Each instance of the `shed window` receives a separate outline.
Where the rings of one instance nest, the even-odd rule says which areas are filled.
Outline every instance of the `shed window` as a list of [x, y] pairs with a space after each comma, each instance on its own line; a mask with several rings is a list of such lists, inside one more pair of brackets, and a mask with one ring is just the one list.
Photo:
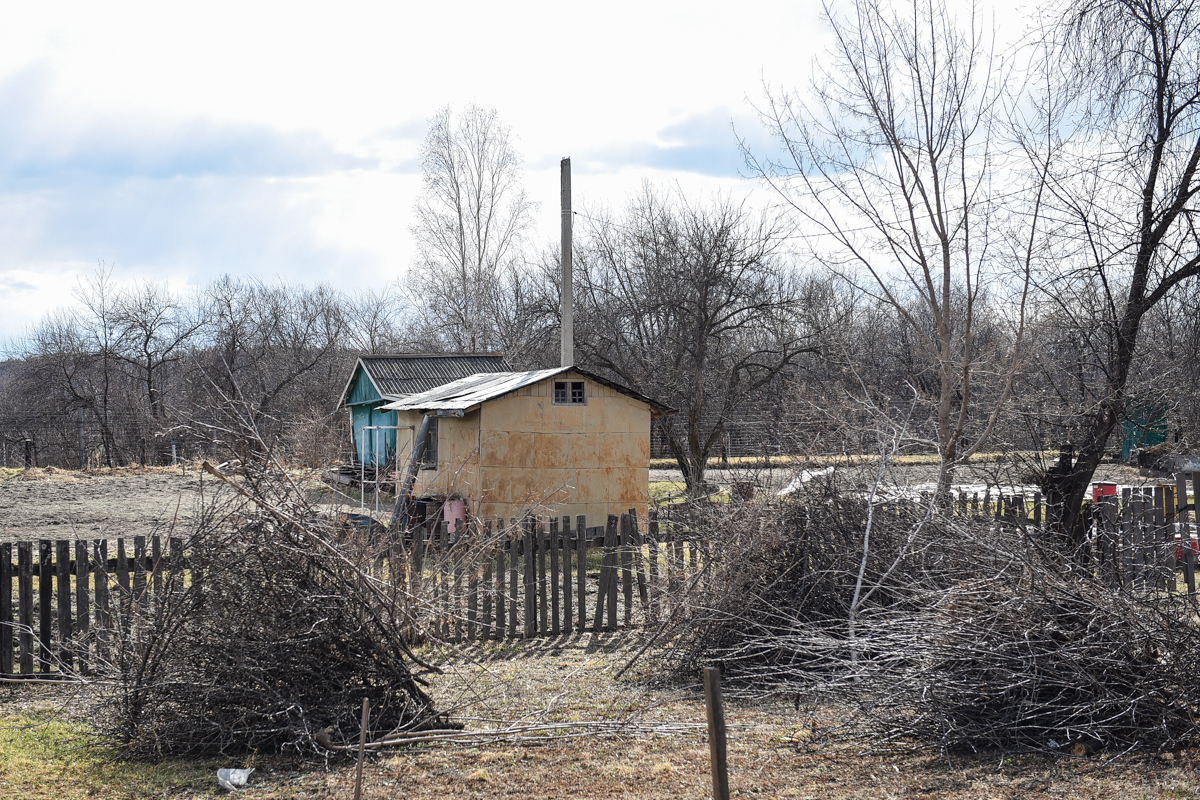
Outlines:
[[584, 381], [556, 381], [554, 384], [554, 391], [553, 402], [556, 404], [566, 404], [581, 405], [586, 404], [586, 399], [584, 385]]
[[430, 423], [425, 451], [421, 460], [421, 469], [438, 469], [438, 434], [439, 420], [436, 418], [432, 418]]

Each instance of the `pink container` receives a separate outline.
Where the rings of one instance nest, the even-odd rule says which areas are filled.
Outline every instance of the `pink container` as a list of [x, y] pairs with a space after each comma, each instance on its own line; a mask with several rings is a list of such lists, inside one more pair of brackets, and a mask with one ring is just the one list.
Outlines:
[[465, 500], [461, 499], [450, 499], [445, 502], [444, 507], [444, 520], [446, 521], [448, 530], [452, 533], [458, 531], [465, 530]]

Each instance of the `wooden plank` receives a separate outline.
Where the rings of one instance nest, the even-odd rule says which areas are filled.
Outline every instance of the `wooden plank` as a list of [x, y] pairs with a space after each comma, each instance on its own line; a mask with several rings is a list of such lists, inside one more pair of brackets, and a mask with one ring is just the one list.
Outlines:
[[69, 540], [60, 540], [55, 543], [55, 585], [57, 605], [58, 631], [58, 653], [60, 668], [65, 671], [74, 671], [74, 662], [72, 651], [73, 622], [71, 608], [72, 597], [70, 563], [71, 549]]
[[632, 542], [634, 557], [634, 566], [640, 602], [644, 611], [648, 616], [649, 606], [648, 591], [643, 549], [643, 539], [638, 522], [636, 509], [631, 508], [629, 512], [632, 534]]
[[75, 578], [76, 588], [75, 593], [79, 667], [80, 672], [86, 675], [91, 671], [88, 656], [88, 636], [90, 628], [90, 611], [89, 586], [91, 571], [87, 542], [83, 540], [75, 540]]
[[1176, 474], [1175, 495], [1176, 504], [1175, 513], [1176, 528], [1179, 536], [1178, 543], [1179, 554], [1184, 573], [1185, 584], [1188, 588], [1189, 593], [1194, 593], [1195, 577], [1195, 557], [1191, 547], [1191, 526], [1189, 520], [1190, 514], [1187, 483], [1188, 475], [1182, 472]]
[[412, 596], [416, 602], [420, 604], [426, 546], [426, 524], [422, 523], [414, 526], [412, 530], [413, 543], [412, 550], [412, 570], [409, 581], [411, 588]]
[[48, 540], [39, 540], [39, 638], [40, 642], [39, 655], [39, 673], [50, 673], [52, 664], [52, 632], [54, 615], [52, 606], [53, 586], [53, 552], [52, 543]]
[[454, 576], [454, 581], [452, 597], [452, 610], [454, 622], [454, 640], [456, 644], [461, 643], [464, 635], [463, 624], [464, 624], [463, 603], [464, 561], [467, 555], [466, 546], [466, 533], [462, 525], [462, 520], [455, 518], [454, 542], [453, 546], [454, 560], [453, 564]]
[[18, 542], [18, 622], [20, 626], [19, 642], [20, 648], [19, 660], [20, 674], [25, 675], [34, 674], [35, 667], [33, 623], [34, 615], [33, 582], [33, 565], [32, 542]]
[[169, 554], [167, 567], [169, 568], [168, 584], [172, 592], [184, 592], [184, 567], [183, 540], [178, 537], [171, 537], [168, 541]]
[[125, 542], [123, 536], [117, 539], [115, 572], [118, 588], [118, 598], [114, 606], [118, 615], [118, 624], [122, 631], [128, 630], [131, 607], [131, 590], [128, 560], [126, 556]]
[[533, 532], [533, 527], [536, 523], [531, 520], [525, 520], [523, 527], [522, 543], [523, 549], [523, 580], [524, 602], [524, 631], [526, 637], [532, 637], [537, 631], [537, 598], [535, 552]]
[[532, 521], [535, 530], [538, 580], [537, 604], [539, 612], [538, 617], [538, 632], [544, 635], [548, 632], [548, 611], [549, 599], [547, 593], [546, 555], [547, 541], [545, 527], [536, 521]]
[[658, 525], [657, 511], [651, 509], [648, 513], [647, 539], [648, 579], [648, 602], [647, 609], [648, 617], [651, 622], [656, 622], [658, 618], [658, 602], [660, 590], [658, 579], [659, 566]]
[[633, 603], [632, 586], [632, 558], [633, 536], [628, 513], [620, 515], [619, 526], [619, 552], [624, 605], [623, 623], [628, 630], [632, 625], [632, 607]]
[[482, 605], [482, 624], [481, 637], [485, 642], [491, 638], [493, 625], [492, 612], [493, 597], [495, 593], [494, 580], [493, 582], [492, 525], [491, 520], [485, 520], [483, 530], [481, 552], [480, 556], [484, 565], [484, 569], [482, 581], [483, 586]]
[[1108, 587], [1115, 588], [1120, 586], [1120, 563], [1118, 497], [1114, 494], [1103, 497], [1101, 502], [1104, 534], [1103, 550], [1107, 555], [1107, 569], [1102, 565], [1102, 577]]
[[140, 535], [133, 538], [133, 568], [132, 591], [132, 606], [135, 610], [135, 614], [142, 609], [146, 601], [146, 588], [147, 584], [146, 573], [147, 547], [146, 537]]
[[14, 566], [12, 562], [12, 543], [6, 542], [0, 545], [0, 675], [9, 675], [14, 673], [14, 627], [13, 590]]
[[1155, 486], [1154, 491], [1154, 588], [1158, 591], [1175, 591], [1175, 535], [1170, 536], [1170, 542], [1166, 533], [1166, 504], [1168, 504], [1168, 492], [1172, 495], [1170, 499], [1173, 510], [1175, 505], [1174, 500], [1175, 489], [1168, 486]]
[[1155, 568], [1154, 554], [1157, 542], [1154, 527], [1154, 493], [1152, 487], [1144, 487], [1141, 493], [1142, 503], [1141, 507], [1142, 515], [1139, 545], [1140, 557], [1139, 561], [1141, 568], [1138, 584], [1138, 588], [1142, 590], [1153, 587], [1153, 575]]
[[161, 603], [163, 580], [163, 571], [164, 567], [162, 555], [161, 537], [157, 535], [150, 538], [151, 551], [151, 555], [150, 565], [152, 577], [152, 588], [156, 603]]
[[1118, 540], [1120, 549], [1119, 570], [1119, 585], [1126, 590], [1131, 590], [1133, 585], [1132, 576], [1133, 558], [1132, 549], [1133, 503], [1133, 494], [1131, 488], [1127, 487], [1121, 490], [1121, 520]]
[[108, 656], [108, 639], [112, 624], [110, 601], [107, 543], [104, 539], [93, 542], [95, 565], [95, 576], [94, 583], [95, 593], [97, 634], [96, 638], [97, 648], [97, 660], [103, 665]]
[[1166, 592], [1177, 592], [1177, 563], [1176, 558], [1174, 514], [1176, 506], [1174, 497], [1175, 491], [1173, 486], [1161, 487], [1163, 494], [1161, 506], [1159, 510], [1161, 515], [1160, 530], [1160, 543]]
[[563, 607], [562, 630], [564, 634], [572, 633], [573, 623], [572, 586], [574, 579], [574, 574], [572, 568], [572, 559], [573, 545], [570, 536], [571, 528], [569, 515], [561, 517], [562, 525], [562, 587]]
[[558, 518], [549, 519], [548, 526], [549, 567], [550, 601], [551, 612], [550, 617], [550, 635], [557, 636], [561, 634], [560, 601], [559, 581], [560, 575], [560, 536], [558, 526]]
[[476, 641], [476, 631], [478, 620], [479, 553], [478, 549], [479, 539], [479, 529], [477, 520], [473, 520], [467, 528], [470, 537], [464, 542], [467, 564], [468, 576], [467, 615], [467, 641], [472, 643]]
[[450, 637], [451, 595], [451, 558], [448, 537], [448, 522], [443, 519], [436, 521], [438, 550], [436, 559], [437, 573], [435, 609], [437, 613], [437, 619], [435, 625], [438, 634], [443, 641], [449, 641]]
[[617, 613], [617, 587], [618, 575], [617, 571], [618, 561], [619, 534], [618, 530], [619, 520], [617, 516], [610, 514], [605, 528], [604, 551], [604, 563], [607, 567], [608, 572], [607, 609], [607, 620], [609, 630], [616, 630], [618, 622]]
[[[1196, 581], [1195, 577], [1196, 553], [1191, 543], [1193, 524], [1184, 524], [1183, 529], [1183, 535], [1185, 580], [1189, 596], [1194, 597], [1196, 593]], [[1191, 504], [1196, 522], [1196, 527], [1200, 529], [1200, 508], [1196, 508], [1200, 502], [1200, 487], [1196, 482], [1199, 477], [1196, 473], [1191, 473], [1193, 485], [1193, 499], [1189, 502], [1186, 476], [1184, 477], [1178, 503], [1182, 506]], [[1189, 516], [1187, 512], [1183, 512], [1185, 518]]]
[[519, 607], [518, 609], [519, 591], [518, 576], [520, 556], [521, 532], [516, 519], [511, 519], [508, 531], [509, 559], [509, 612], [508, 629], [510, 638], [517, 638], [519, 634], [518, 623]]
[[[506, 614], [506, 596], [505, 577], [506, 573], [505, 558], [506, 540], [499, 538], [496, 544], [496, 639], [501, 641], [504, 637]], [[503, 520], [497, 519], [497, 537], [503, 537], [504, 533]]]
[[578, 617], [578, 631], [582, 633], [587, 627], [586, 565], [587, 551], [586, 528], [586, 516], [577, 514], [576, 519], [575, 537], [577, 552], [577, 595]]

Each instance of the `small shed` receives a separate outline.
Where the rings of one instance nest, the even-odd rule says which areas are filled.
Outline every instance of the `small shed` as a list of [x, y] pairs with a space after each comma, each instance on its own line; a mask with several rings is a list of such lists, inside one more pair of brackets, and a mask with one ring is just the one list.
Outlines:
[[[380, 409], [384, 404], [427, 391], [452, 381], [474, 374], [509, 371], [510, 367], [500, 354], [467, 354], [449, 355], [427, 354], [395, 354], [391, 355], [363, 355], [358, 358], [336, 408], [347, 408], [350, 412], [357, 462], [374, 465], [391, 463], [397, 455], [397, 417], [395, 412]], [[411, 444], [411, 437], [400, 436], [401, 449]]]
[[634, 507], [644, 519], [648, 505], [648, 479], [651, 418], [674, 413], [670, 408], [606, 378], [573, 366], [537, 371], [476, 374], [380, 407], [397, 413], [400, 425], [418, 429], [425, 415], [431, 416], [431, 449], [418, 473], [412, 496], [464, 500], [473, 515], [483, 518], [513, 518], [531, 512], [546, 516], [586, 515], [590, 524]]

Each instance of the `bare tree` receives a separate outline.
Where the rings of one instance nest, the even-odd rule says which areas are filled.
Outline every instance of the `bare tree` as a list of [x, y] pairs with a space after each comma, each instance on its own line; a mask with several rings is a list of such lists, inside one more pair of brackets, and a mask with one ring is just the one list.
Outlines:
[[[866, 293], [893, 308], [908, 329], [918, 356], [932, 366], [925, 398], [932, 408], [932, 442], [940, 456], [939, 497], [946, 498], [954, 470], [989, 440], [1008, 395], [1021, 354], [1041, 198], [1036, 173], [1032, 186], [999, 186], [993, 142], [1000, 134], [998, 123], [1005, 69], [991, 54], [973, 10], [963, 26], [940, 0], [915, 0], [894, 6], [886, 0], [856, 0], [851, 5], [824, 6], [834, 42], [827, 66], [815, 75], [810, 101], [792, 93], [770, 93], [764, 119], [787, 153], [774, 161], [746, 152], [752, 168], [774, 186], [796, 212], [815, 257]], [[976, 338], [976, 323], [987, 301], [999, 302], [1003, 296], [1012, 330], [1006, 351], [982, 353]], [[1029, 190], [1021, 215], [1005, 215], [999, 198], [1015, 189]], [[985, 380], [1000, 385], [984, 405], [978, 401], [978, 385]], [[973, 417], [985, 418], [971, 430]]]
[[513, 271], [522, 267], [524, 238], [531, 225], [534, 208], [521, 187], [521, 160], [514, 146], [510, 128], [501, 123], [495, 110], [471, 105], [455, 120], [448, 105], [432, 117], [421, 154], [423, 189], [415, 208], [416, 222], [412, 229], [420, 255], [407, 281], [410, 301], [426, 327], [446, 349], [470, 352], [501, 348], [505, 345], [493, 319], [503, 311], [497, 295]]
[[578, 238], [576, 258], [577, 348], [583, 364], [609, 372], [625, 384], [683, 412], [663, 421], [662, 430], [692, 495], [703, 493], [706, 463], [729, 421], [743, 415], [745, 400], [794, 367], [802, 354], [813, 350], [810, 334], [798, 325], [802, 291], [800, 283], [777, 255], [785, 237], [776, 220], [724, 199], [708, 206], [690, 204], [680, 195], [665, 197], [646, 187], [619, 219], [593, 219]]
[[[1062, 137], [1062, 153], [1052, 174], [1053, 199], [1061, 253], [1056, 269], [1046, 279], [1047, 294], [1057, 300], [1060, 313], [1077, 323], [1086, 366], [1095, 372], [1094, 395], [1071, 411], [1062, 460], [1045, 478], [1047, 494], [1053, 501], [1058, 525], [1072, 547], [1081, 545], [1086, 531], [1081, 502], [1112, 433], [1126, 413], [1127, 391], [1137, 355], [1140, 329], [1147, 313], [1200, 271], [1200, 233], [1196, 226], [1194, 199], [1200, 187], [1200, 11], [1191, 0], [1077, 0], [1052, 21], [1045, 62], [1051, 93], [1042, 107], [1050, 129]], [[1083, 309], [1070, 300], [1082, 286], [1096, 301]]]
[[120, 346], [115, 352], [116, 357], [134, 371], [134, 378], [143, 386], [150, 417], [161, 420], [165, 415], [162, 384], [166, 369], [184, 358], [186, 347], [203, 323], [202, 317], [194, 313], [195, 309], [172, 295], [167, 287], [147, 281], [119, 293], [115, 306], [114, 321], [120, 332]]

